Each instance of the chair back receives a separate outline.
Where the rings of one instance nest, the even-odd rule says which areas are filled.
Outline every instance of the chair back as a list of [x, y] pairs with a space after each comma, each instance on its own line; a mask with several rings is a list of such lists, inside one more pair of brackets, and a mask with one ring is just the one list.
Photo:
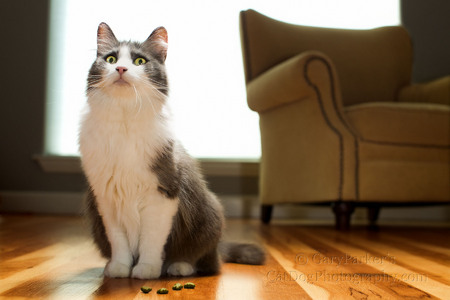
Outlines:
[[406, 30], [400, 26], [392, 26], [366, 30], [333, 29], [295, 25], [272, 19], [253, 10], [248, 10], [240, 12], [240, 23], [241, 39], [246, 82], [248, 83], [262, 73], [281, 62], [305, 51], [312, 50], [320, 51], [331, 58], [336, 67], [340, 83], [344, 105], [349, 105], [366, 102], [396, 101], [398, 92], [402, 87], [410, 84], [412, 69], [413, 50], [410, 38]]

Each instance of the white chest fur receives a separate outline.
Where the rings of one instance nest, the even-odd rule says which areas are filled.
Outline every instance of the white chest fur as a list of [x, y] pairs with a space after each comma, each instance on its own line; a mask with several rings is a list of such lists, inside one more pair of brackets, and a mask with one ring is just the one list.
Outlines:
[[80, 135], [80, 151], [82, 155], [83, 167], [97, 196], [115, 199], [136, 199], [140, 193], [156, 188], [155, 176], [150, 171], [151, 161], [157, 157], [159, 151], [163, 146], [163, 140], [161, 136], [161, 125], [150, 116], [150, 118], [136, 117], [130, 120], [118, 114], [106, 116], [91, 110], [86, 116], [82, 124]]
[[[82, 165], [96, 196], [99, 212], [103, 216], [105, 227], [113, 223], [117, 225], [115, 231], [123, 229], [128, 241], [129, 250], [135, 258], [138, 254], [140, 245], [139, 236], [144, 229], [148, 232], [151, 228], [142, 228], [143, 223], [142, 219], [154, 220], [155, 225], [147, 224], [156, 230], [161, 222], [167, 223], [166, 235], [170, 232], [171, 220], [177, 209], [177, 201], [165, 199], [157, 192], [158, 180], [156, 176], [151, 170], [152, 163], [171, 137], [168, 127], [163, 118], [157, 117], [153, 108], [146, 109], [141, 107], [137, 110], [125, 110], [119, 106], [105, 108], [98, 105], [102, 101], [92, 101], [89, 110], [84, 116], [80, 130], [80, 150], [82, 157]], [[153, 215], [142, 216], [142, 212]], [[153, 213], [148, 207], [154, 207]], [[162, 222], [161, 217], [167, 218]], [[108, 232], [112, 228], [106, 228]], [[164, 244], [165, 240], [160, 242]]]

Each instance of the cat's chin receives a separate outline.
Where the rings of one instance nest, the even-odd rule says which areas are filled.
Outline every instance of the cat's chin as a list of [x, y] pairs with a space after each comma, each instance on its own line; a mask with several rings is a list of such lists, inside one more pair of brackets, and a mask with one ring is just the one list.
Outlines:
[[103, 93], [108, 97], [124, 99], [135, 99], [136, 97], [135, 93], [135, 89], [132, 84], [125, 81], [121, 82], [116, 81], [108, 86], [106, 88], [102, 89]]
[[121, 78], [117, 80], [114, 83], [114, 85], [119, 86], [131, 86], [129, 82]]

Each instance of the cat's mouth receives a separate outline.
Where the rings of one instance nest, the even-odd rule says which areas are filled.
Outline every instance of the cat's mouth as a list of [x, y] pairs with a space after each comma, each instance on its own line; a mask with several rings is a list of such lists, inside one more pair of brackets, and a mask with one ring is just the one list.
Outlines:
[[120, 78], [114, 82], [114, 84], [121, 85], [130, 85], [130, 83], [122, 78]]

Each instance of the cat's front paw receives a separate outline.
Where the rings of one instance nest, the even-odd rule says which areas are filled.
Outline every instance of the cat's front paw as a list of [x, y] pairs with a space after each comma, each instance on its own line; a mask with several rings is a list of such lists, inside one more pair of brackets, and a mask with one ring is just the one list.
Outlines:
[[194, 269], [191, 264], [190, 264], [186, 262], [175, 262], [168, 267], [167, 273], [172, 276], [189, 276], [193, 274], [194, 273]]
[[115, 278], [122, 278], [129, 277], [130, 273], [130, 267], [127, 265], [114, 261], [109, 261], [106, 266], [104, 271], [104, 275], [108, 277]]
[[133, 268], [132, 272], [132, 276], [133, 278], [142, 279], [155, 279], [160, 277], [161, 273], [161, 267], [150, 264], [144, 263], [139, 263]]

